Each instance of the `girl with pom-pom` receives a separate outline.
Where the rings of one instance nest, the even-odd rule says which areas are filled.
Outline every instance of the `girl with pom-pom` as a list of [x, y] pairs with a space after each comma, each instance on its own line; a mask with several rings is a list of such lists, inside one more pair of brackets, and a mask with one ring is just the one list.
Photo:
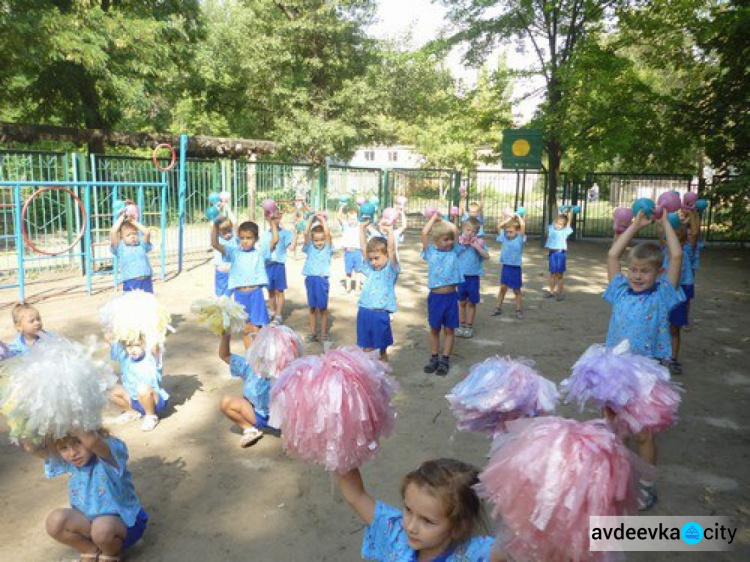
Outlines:
[[35, 455], [45, 458], [45, 472], [48, 479], [69, 473], [69, 496], [71, 507], [55, 509], [47, 517], [45, 525], [48, 534], [57, 541], [74, 548], [80, 553], [79, 561], [119, 562], [121, 552], [138, 541], [146, 529], [148, 518], [137, 497], [127, 465], [128, 451], [125, 443], [101, 429], [97, 431], [75, 431], [60, 439], [54, 441], [49, 448], [37, 448], [25, 442], [24, 447]]
[[[357, 278], [362, 271], [363, 261], [363, 252], [364, 246], [361, 245], [358, 214], [356, 210], [352, 208], [347, 209], [347, 202], [340, 204], [337, 216], [341, 231], [340, 247], [343, 248], [344, 266], [345, 278], [341, 280], [345, 293], [352, 293], [357, 287]], [[360, 287], [363, 286], [360, 279]]]
[[168, 405], [169, 394], [161, 387], [162, 374], [158, 357], [158, 350], [147, 350], [144, 337], [132, 340], [113, 343], [111, 350], [111, 358], [120, 363], [122, 385], [116, 385], [110, 395], [110, 399], [124, 411], [117, 420], [119, 424], [143, 417], [141, 431], [151, 431], [159, 424], [158, 414]]
[[219, 347], [219, 358], [230, 366], [230, 375], [243, 380], [243, 396], [226, 395], [221, 398], [220, 407], [225, 416], [239, 426], [243, 433], [239, 443], [243, 449], [251, 446], [263, 437], [263, 430], [269, 427], [271, 379], [260, 376], [256, 374], [243, 356], [231, 353], [231, 333], [227, 331], [222, 334]]
[[[422, 257], [428, 264], [428, 286], [430, 290], [428, 298], [428, 319], [430, 330], [430, 341], [431, 357], [424, 369], [425, 373], [443, 376], [448, 374], [450, 367], [450, 359], [455, 339], [455, 329], [459, 327], [458, 295], [457, 288], [464, 280], [459, 264], [459, 249], [456, 243], [458, 228], [448, 220], [444, 220], [438, 212], [434, 212], [427, 222], [421, 233], [423, 250]], [[442, 357], [437, 356], [440, 352], [440, 337], [441, 327], [444, 333]]]
[[554, 298], [558, 301], [564, 300], [563, 292], [564, 276], [566, 269], [567, 247], [567, 238], [574, 233], [570, 223], [570, 215], [572, 211], [559, 213], [554, 223], [549, 225], [547, 239], [544, 247], [548, 249], [548, 263], [550, 276], [549, 287], [544, 294], [544, 298]]
[[267, 308], [262, 288], [269, 283], [264, 262], [271, 258], [271, 253], [275, 248], [279, 239], [277, 226], [275, 222], [271, 222], [271, 238], [268, 244], [257, 244], [259, 237], [258, 225], [250, 220], [240, 224], [238, 231], [239, 245], [235, 247], [231, 246], [225, 246], [219, 243], [219, 229], [218, 224], [214, 223], [211, 232], [211, 240], [213, 248], [227, 258], [231, 265], [229, 273], [228, 290], [233, 292], [233, 299], [243, 306], [248, 315], [244, 337], [246, 347], [249, 347], [251, 335], [257, 333], [269, 320]]
[[476, 311], [476, 306], [480, 300], [480, 279], [484, 274], [483, 261], [490, 258], [484, 241], [479, 234], [481, 225], [477, 218], [470, 217], [464, 221], [459, 239], [459, 266], [465, 280], [458, 287], [459, 321], [460, 325], [456, 332], [457, 337], [472, 338], [474, 334], [473, 328]]
[[113, 225], [110, 232], [110, 245], [111, 253], [117, 258], [119, 266], [119, 277], [122, 283], [123, 291], [142, 290], [153, 294], [152, 270], [148, 255], [153, 247], [150, 241], [150, 230], [126, 213], [122, 212]]
[[429, 561], [458, 562], [468, 560], [475, 562], [499, 562], [504, 560], [498, 552], [490, 552], [495, 539], [484, 536], [474, 536], [484, 525], [481, 503], [474, 489], [478, 481], [478, 472], [474, 467], [454, 459], [438, 459], [425, 462], [404, 477], [401, 487], [403, 509], [393, 507], [374, 499], [365, 489], [359, 469], [354, 469], [337, 477], [343, 497], [366, 525], [361, 554], [363, 558], [372, 560]]
[[[613, 348], [625, 340], [630, 341], [630, 351], [635, 354], [644, 355], [659, 361], [668, 361], [672, 354], [669, 327], [669, 311], [686, 299], [679, 286], [682, 257], [681, 245], [665, 211], [662, 216], [661, 222], [666, 237], [669, 257], [669, 268], [663, 276], [662, 253], [657, 244], [644, 242], [632, 248], [628, 256], [627, 276], [621, 274], [620, 257], [637, 232], [654, 222], [640, 210], [632, 224], [616, 239], [608, 253], [607, 264], [609, 284], [602, 297], [613, 306], [606, 342], [607, 348]], [[650, 431], [642, 431], [636, 435], [639, 455], [650, 464], [655, 465], [657, 454], [656, 440]], [[641, 509], [650, 509], [657, 499], [651, 481], [641, 481]]]
[[[229, 296], [232, 293], [228, 290], [229, 274], [231, 264], [225, 255], [215, 249], [213, 263], [214, 264], [215, 296], [219, 297], [223, 295]], [[238, 240], [235, 235], [234, 230], [236, 223], [236, 218], [228, 204], [220, 203], [220, 207], [226, 215], [224, 219], [218, 223], [218, 227], [219, 233], [218, 242], [224, 246], [238, 247]]]
[[40, 339], [40, 334], [44, 333], [42, 320], [39, 312], [37, 308], [29, 304], [23, 303], [19, 303], [14, 306], [11, 313], [14, 325], [18, 333], [17, 337], [8, 345], [9, 355], [13, 356], [27, 352], [31, 346], [36, 345]]
[[[309, 311], [309, 327], [310, 331], [306, 339], [310, 342], [318, 341], [325, 342], [331, 341], [328, 331], [328, 301], [330, 286], [329, 281], [331, 260], [333, 251], [331, 234], [324, 215], [316, 212], [315, 221], [310, 219], [305, 232], [305, 242], [302, 250], [307, 256], [302, 272], [305, 277], [305, 282]], [[320, 332], [317, 331], [317, 321], [320, 317]]]
[[500, 316], [502, 312], [502, 307], [506, 293], [509, 288], [514, 291], [515, 301], [516, 319], [523, 319], [522, 298], [522, 255], [526, 240], [526, 228], [524, 219], [517, 213], [509, 216], [498, 225], [499, 233], [496, 240], [502, 244], [500, 259], [502, 269], [497, 304], [492, 316]]
[[[284, 229], [281, 224], [282, 210], [276, 209], [274, 213], [268, 217], [269, 222], [274, 223], [278, 236], [278, 241], [265, 265], [268, 281], [268, 305], [271, 324], [278, 325], [283, 323], [283, 310], [285, 302], [285, 292], [288, 287], [287, 283], [286, 270], [287, 249], [294, 243], [294, 236], [290, 230]], [[260, 240], [260, 245], [270, 247], [273, 234], [271, 226], [267, 231], [262, 234]]]
[[381, 361], [388, 361], [387, 348], [394, 343], [391, 325], [391, 314], [395, 313], [397, 309], [395, 287], [400, 270], [396, 252], [395, 234], [392, 226], [381, 226], [387, 234], [387, 238], [376, 236], [367, 241], [367, 222], [362, 222], [360, 228], [360, 239], [366, 255], [362, 270], [366, 278], [358, 303], [357, 324], [357, 345], [365, 351], [379, 350]]
[[482, 192], [478, 201], [471, 202], [467, 203], [468, 199], [468, 191], [466, 191], [461, 198], [459, 206], [459, 212], [462, 224], [465, 224], [469, 218], [475, 218], [479, 223], [479, 228], [476, 236], [483, 237], [484, 235], [483, 225], [485, 221], [483, 213], [484, 203], [484, 193]]

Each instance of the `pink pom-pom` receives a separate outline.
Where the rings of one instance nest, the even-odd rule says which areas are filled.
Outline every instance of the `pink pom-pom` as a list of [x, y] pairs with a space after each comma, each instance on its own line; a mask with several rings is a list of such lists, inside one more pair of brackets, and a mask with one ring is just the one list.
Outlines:
[[681, 207], [682, 203], [680, 199], [679, 193], [672, 191], [668, 191], [661, 194], [658, 198], [657, 202], [657, 206], [661, 206], [665, 210], [668, 212], [677, 212]]
[[462, 185], [459, 188], [459, 192], [462, 197], [464, 197], [467, 195], [468, 191], [466, 186]]
[[381, 215], [382, 219], [390, 222], [391, 224], [397, 220], [399, 215], [398, 211], [392, 207], [388, 207], [382, 211]]
[[134, 202], [130, 201], [126, 201], [126, 205], [124, 209], [124, 213], [129, 219], [137, 221], [139, 218], [140, 214], [138, 206]]
[[271, 199], [265, 199], [261, 202], [261, 206], [266, 216], [272, 216], [276, 212], [277, 208], [276, 202]]
[[571, 376], [560, 383], [561, 390], [567, 402], [577, 401], [582, 411], [589, 400], [598, 408], [608, 408], [616, 414], [615, 423], [619, 431], [634, 434], [646, 430], [654, 432], [662, 431], [675, 423], [680, 402], [680, 387], [670, 381], [669, 370], [649, 358], [629, 353], [627, 341], [612, 350], [598, 343], [588, 348], [572, 368]]
[[492, 517], [501, 519], [497, 540], [502, 552], [515, 561], [567, 560], [608, 560], [611, 552], [589, 552], [590, 516], [623, 516], [637, 514], [637, 474], [633, 467], [638, 461], [617, 436], [600, 420], [582, 422], [554, 417], [520, 420], [507, 423], [509, 433], [499, 438], [499, 444], [488, 465], [479, 476], [478, 493], [493, 504]]
[[517, 419], [550, 414], [554, 411], [558, 396], [555, 384], [538, 374], [533, 368], [534, 363], [526, 359], [513, 360], [495, 356], [472, 366], [466, 378], [455, 386], [446, 397], [457, 421], [458, 430], [484, 432], [492, 434], [503, 431], [506, 422]]
[[220, 202], [225, 204], [229, 202], [231, 198], [231, 193], [227, 191], [223, 191], [219, 193], [219, 198]]
[[459, 208], [456, 206], [452, 206], [449, 212], [450, 216], [454, 216], [454, 217], [459, 215]]
[[684, 193], [682, 201], [682, 208], [686, 210], [695, 210], [695, 205], [698, 199], [698, 194], [694, 192], [688, 192]]
[[397, 199], [397, 203], [400, 208], [402, 208], [406, 205], [407, 201], [407, 198], [404, 196], [399, 196]]
[[316, 217], [321, 217], [326, 220], [328, 220], [328, 214], [327, 210], [321, 210], [315, 212]]
[[623, 233], [632, 222], [634, 216], [631, 208], [619, 207], [614, 210], [614, 228], [615, 232], [619, 234]]
[[393, 432], [396, 414], [390, 402], [398, 384], [388, 375], [389, 366], [356, 347], [342, 347], [328, 352], [319, 357], [304, 357], [291, 363], [281, 374], [271, 393], [271, 409], [270, 424], [281, 429], [284, 447], [287, 452], [306, 461], [321, 464], [328, 470], [343, 473], [361, 465], [364, 461], [375, 456], [379, 448], [379, 441]]
[[423, 213], [425, 217], [429, 219], [430, 218], [437, 213], [437, 207], [430, 205], [425, 208], [425, 209]]
[[367, 200], [363, 197], [358, 197], [356, 200], [356, 204], [359, 206], [363, 205], [366, 201]]
[[246, 353], [246, 358], [253, 371], [263, 378], [276, 378], [285, 367], [304, 353], [304, 344], [296, 332], [287, 326], [278, 326], [266, 325], [255, 337], [253, 343]]
[[507, 207], [505, 207], [502, 211], [503, 216], [505, 217], [509, 217], [513, 215], [515, 213], [514, 212], [511, 208]]

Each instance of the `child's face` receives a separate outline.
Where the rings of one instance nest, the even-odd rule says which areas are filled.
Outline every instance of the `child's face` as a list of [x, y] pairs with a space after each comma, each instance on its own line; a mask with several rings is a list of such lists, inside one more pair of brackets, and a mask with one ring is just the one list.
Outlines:
[[474, 204], [470, 204], [468, 208], [468, 213], [470, 217], [472, 217], [476, 218], [479, 214], [479, 206]]
[[22, 312], [16, 325], [17, 331], [27, 336], [37, 336], [42, 331], [43, 327], [41, 318], [39, 312], [35, 310], [27, 310]]
[[420, 558], [431, 559], [445, 551], [452, 541], [451, 523], [442, 500], [432, 494], [426, 489], [414, 483], [409, 483], [404, 491], [403, 526], [407, 534], [409, 547], [420, 553]]
[[470, 225], [464, 225], [462, 229], [462, 236], [468, 239], [469, 239], [476, 236], [477, 234], [477, 229], [476, 229]]
[[87, 465], [93, 457], [93, 452], [85, 447], [78, 438], [66, 438], [55, 443], [55, 447], [58, 453], [63, 460], [72, 464], [77, 467], [81, 467]]
[[554, 228], [557, 230], [561, 230], [562, 229], [566, 226], [566, 222], [564, 218], [557, 218], [554, 224]]
[[388, 260], [387, 253], [379, 250], [376, 250], [367, 252], [367, 258], [370, 265], [373, 269], [378, 270], [383, 269], [386, 265]]
[[355, 213], [349, 213], [347, 216], [347, 222], [350, 227], [354, 227], [358, 225], [358, 215]]
[[518, 235], [518, 228], [514, 226], [508, 226], [503, 230], [505, 230], [505, 234], [507, 238], [512, 240], [513, 239]]
[[124, 344], [124, 348], [127, 353], [131, 359], [137, 360], [142, 358], [145, 354], [145, 346], [143, 342], [128, 342]]
[[256, 242], [257, 238], [253, 232], [249, 230], [244, 231], [239, 231], [239, 239], [240, 245], [243, 250], [249, 250], [253, 249]]
[[123, 242], [127, 245], [138, 245], [138, 231], [131, 226], [124, 226], [121, 231], [121, 238]]
[[320, 232], [312, 233], [312, 240], [313, 244], [316, 249], [322, 249], [325, 245], [325, 234]]
[[661, 269], [647, 260], [633, 259], [628, 262], [627, 276], [630, 288], [636, 293], [639, 293], [651, 289], [655, 284]]
[[448, 251], [452, 249], [454, 245], [454, 238], [448, 234], [443, 234], [438, 236], [433, 239], [435, 246], [438, 250], [444, 251]]

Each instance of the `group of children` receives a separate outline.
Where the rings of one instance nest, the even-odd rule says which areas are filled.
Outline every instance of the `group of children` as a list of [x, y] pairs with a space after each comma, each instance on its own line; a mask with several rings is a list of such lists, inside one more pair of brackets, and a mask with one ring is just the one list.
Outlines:
[[[403, 509], [393, 508], [373, 499], [366, 491], [358, 469], [336, 477], [344, 498], [367, 526], [362, 551], [363, 557], [380, 560], [503, 560], [490, 538], [474, 536], [482, 528], [481, 503], [475, 491], [478, 470], [457, 460], [443, 459], [426, 462], [405, 477], [401, 486]], [[680, 309], [692, 293], [692, 274], [697, 266], [697, 215], [687, 213], [677, 233], [665, 217], [660, 222], [667, 254], [654, 243], [638, 243], [628, 253], [626, 274], [621, 273], [620, 258], [637, 233], [654, 221], [639, 212], [630, 227], [614, 241], [607, 258], [608, 285], [603, 297], [613, 308], [607, 338], [608, 348], [629, 339], [632, 351], [676, 366], [681, 326], [686, 325], [686, 311]], [[117, 561], [120, 552], [141, 537], [148, 517], [138, 501], [126, 466], [127, 450], [123, 442], [102, 431], [74, 433], [46, 450], [27, 447], [47, 456], [47, 476], [70, 473], [71, 508], [52, 511], [47, 520], [47, 531], [53, 538], [80, 551], [82, 560]], [[485, 260], [489, 259], [480, 204], [470, 204], [460, 227], [435, 212], [421, 231], [422, 257], [427, 264], [429, 342], [431, 355], [424, 372], [447, 375], [455, 337], [472, 337]], [[266, 323], [283, 323], [286, 251], [297, 234], [282, 228], [280, 213], [268, 215], [268, 229], [261, 234], [255, 222], [242, 222], [234, 233], [234, 216], [212, 226], [211, 242], [219, 257], [215, 265], [215, 294], [232, 296], [249, 314], [243, 339], [246, 349], [253, 345], [253, 337]], [[344, 261], [349, 291], [359, 272], [364, 278], [358, 302], [356, 345], [368, 351], [377, 350], [385, 362], [392, 342], [391, 316], [397, 309], [395, 287], [400, 271], [397, 247], [400, 230], [392, 224], [376, 224], [342, 211]], [[161, 387], [161, 360], [158, 350], [147, 348], [141, 337], [136, 341], [112, 342], [112, 357], [120, 363], [123, 384], [113, 391], [112, 400], [128, 412], [136, 411], [144, 415], [143, 430], [153, 430], [169, 396]], [[329, 342], [328, 321], [329, 276], [334, 250], [326, 213], [314, 213], [305, 223], [303, 251], [306, 257], [303, 270], [309, 310], [309, 341]], [[243, 396], [224, 396], [220, 406], [223, 413], [243, 430], [240, 445], [245, 448], [260, 439], [268, 425], [271, 381], [254, 374], [244, 356], [230, 353], [230, 333], [222, 335], [218, 355], [244, 383]], [[119, 218], [112, 229], [112, 251], [119, 258], [124, 291], [136, 289], [151, 291], [148, 231], [132, 219]], [[521, 263], [526, 236], [524, 219], [514, 213], [499, 223], [502, 271], [495, 315], [500, 315], [508, 288], [514, 291], [516, 317], [523, 318]], [[569, 213], [561, 213], [548, 230], [550, 282], [545, 298], [563, 299], [563, 278], [566, 267], [566, 241], [572, 232]], [[43, 325], [38, 311], [30, 305], [17, 305], [12, 311], [18, 337], [11, 345], [14, 353], [22, 353], [39, 340]], [[652, 465], [656, 462], [656, 442], [651, 434], [636, 435], [638, 453]], [[652, 482], [642, 481], [643, 508], [649, 508], [657, 501]], [[269, 291], [267, 304], [262, 289]]]

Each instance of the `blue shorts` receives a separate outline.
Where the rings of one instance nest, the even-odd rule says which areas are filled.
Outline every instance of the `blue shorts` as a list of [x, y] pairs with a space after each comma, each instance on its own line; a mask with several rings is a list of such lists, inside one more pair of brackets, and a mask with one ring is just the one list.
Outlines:
[[269, 291], [284, 291], [288, 288], [286, 274], [285, 264], [278, 262], [268, 262], [265, 266], [269, 282], [267, 286]]
[[328, 278], [319, 276], [307, 276], [305, 279], [305, 284], [307, 292], [308, 308], [324, 310], [328, 308], [329, 289], [330, 287]]
[[225, 295], [229, 296], [231, 294], [228, 288], [229, 271], [225, 272], [215, 269], [215, 294], [217, 297]]
[[246, 398], [245, 399], [251, 406], [253, 410], [256, 421], [255, 426], [258, 429], [264, 429], [269, 428], [269, 420], [270, 416], [260, 413], [252, 402]]
[[127, 528], [126, 535], [121, 548], [125, 549], [134, 544], [141, 538], [146, 528], [148, 520], [148, 514], [141, 508], [133, 525]]
[[[162, 411], [168, 405], [168, 401], [163, 399], [160, 395], [155, 405], [155, 412], [158, 413]], [[131, 397], [130, 402], [132, 408], [143, 415], [146, 415], [146, 413], [139, 401]]]
[[234, 290], [233, 297], [235, 301], [243, 306], [248, 315], [247, 322], [255, 326], [261, 327], [267, 324], [269, 320], [266, 304], [263, 292], [259, 286], [257, 289], [250, 291], [242, 291], [238, 289]]
[[521, 266], [516, 266], [503, 264], [501, 274], [500, 284], [504, 285], [513, 290], [519, 290], [522, 286], [522, 271]]
[[695, 287], [694, 283], [689, 285], [681, 285], [681, 287], [685, 295], [686, 299], [687, 300], [691, 300], [694, 298], [695, 294]]
[[153, 294], [153, 285], [151, 277], [144, 277], [138, 278], [130, 279], [123, 281], [123, 291], [125, 292], [137, 290], [141, 290]]
[[344, 258], [345, 272], [347, 276], [351, 275], [353, 271], [362, 271], [363, 265], [363, 255], [361, 250], [357, 249], [358, 250], [344, 250]]
[[466, 275], [464, 282], [458, 285], [458, 301], [463, 302], [467, 300], [472, 304], [477, 304], [480, 300], [480, 279], [478, 275]]
[[357, 316], [357, 345], [362, 348], [384, 350], [394, 343], [390, 319], [390, 312], [383, 310], [376, 310], [360, 307], [359, 306]]
[[682, 302], [676, 306], [670, 311], [669, 316], [669, 321], [671, 325], [678, 326], [685, 326], [689, 324], [688, 311], [688, 300]]
[[566, 269], [566, 250], [559, 250], [557, 251], [551, 250], [548, 257], [549, 267], [549, 272], [552, 274], [561, 274], [565, 273]]
[[449, 293], [438, 293], [430, 292], [428, 296], [428, 320], [430, 328], [434, 330], [438, 330], [442, 327], [453, 329], [459, 327], [458, 297], [458, 293], [454, 291]]

